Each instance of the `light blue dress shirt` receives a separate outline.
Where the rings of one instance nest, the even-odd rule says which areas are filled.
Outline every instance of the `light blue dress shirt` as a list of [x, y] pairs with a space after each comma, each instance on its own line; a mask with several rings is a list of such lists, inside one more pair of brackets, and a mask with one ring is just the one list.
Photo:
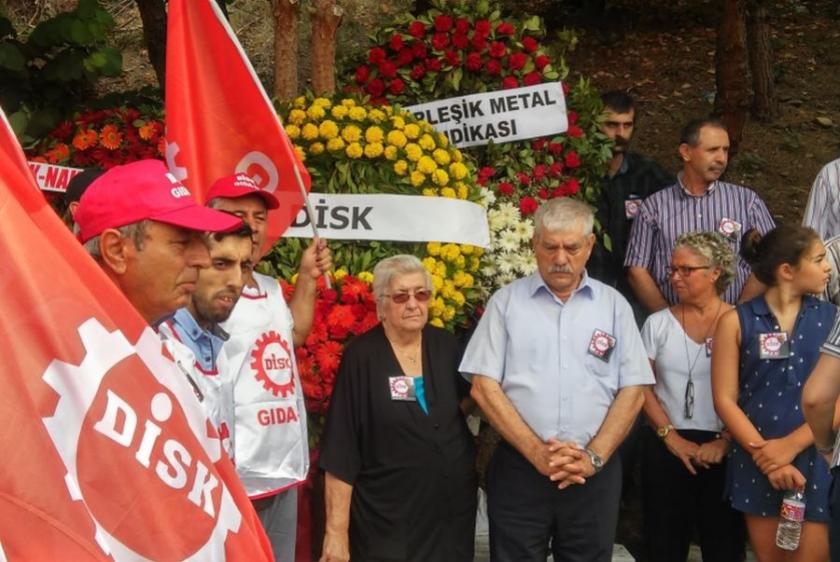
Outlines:
[[205, 374], [213, 374], [217, 372], [216, 360], [223, 344], [227, 341], [229, 335], [217, 324], [212, 331], [204, 330], [196, 321], [186, 307], [176, 311], [171, 319], [166, 322], [175, 332], [179, 340], [191, 350], [195, 356], [197, 365]]
[[[497, 381], [524, 421], [544, 440], [553, 437], [586, 446], [598, 431], [619, 389], [628, 386], [654, 384], [655, 380], [630, 306], [624, 297], [614, 289], [584, 274], [581, 284], [564, 303], [553, 294], [538, 273], [516, 281], [497, 291], [492, 297], [468, 345], [459, 369], [468, 379], [475, 374], [487, 376]], [[615, 338], [607, 361], [589, 351], [597, 330]]]

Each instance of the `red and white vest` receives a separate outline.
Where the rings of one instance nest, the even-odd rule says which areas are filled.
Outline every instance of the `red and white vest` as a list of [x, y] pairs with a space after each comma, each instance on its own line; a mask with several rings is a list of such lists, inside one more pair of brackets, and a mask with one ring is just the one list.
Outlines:
[[278, 493], [305, 480], [309, 467], [309, 461], [305, 406], [293, 348], [293, 320], [277, 279], [254, 273], [258, 290], [246, 286], [230, 317], [221, 327], [231, 336], [221, 350], [233, 381], [233, 395], [235, 426], [234, 454], [238, 473], [249, 496], [253, 499]]

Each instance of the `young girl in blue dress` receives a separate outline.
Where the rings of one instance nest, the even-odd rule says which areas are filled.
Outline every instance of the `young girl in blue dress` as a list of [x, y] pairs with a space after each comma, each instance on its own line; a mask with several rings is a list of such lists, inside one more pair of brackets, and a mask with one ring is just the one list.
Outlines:
[[[727, 494], [734, 508], [744, 513], [751, 545], [759, 562], [828, 562], [828, 497], [830, 478], [827, 462], [813, 447], [813, 436], [803, 417], [801, 406], [802, 387], [818, 359], [820, 348], [833, 324], [837, 307], [811, 296], [823, 292], [831, 270], [824, 246], [814, 230], [798, 226], [780, 226], [761, 237], [757, 232], [748, 232], [742, 245], [742, 255], [750, 264], [756, 278], [768, 287], [765, 294], [740, 305], [722, 316], [715, 333], [712, 360], [712, 385], [716, 411], [734, 438], [727, 471]], [[785, 552], [774, 544], [782, 500], [786, 490], [804, 490], [806, 509], [799, 549]]]

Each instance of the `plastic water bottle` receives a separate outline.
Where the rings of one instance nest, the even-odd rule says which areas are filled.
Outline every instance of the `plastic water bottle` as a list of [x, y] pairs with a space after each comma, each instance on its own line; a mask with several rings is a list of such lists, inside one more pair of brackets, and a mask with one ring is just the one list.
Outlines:
[[780, 520], [777, 529], [776, 540], [776, 544], [780, 549], [791, 551], [798, 549], [800, 540], [801, 530], [805, 512], [805, 501], [803, 493], [797, 490], [790, 490], [785, 493], [781, 509]]

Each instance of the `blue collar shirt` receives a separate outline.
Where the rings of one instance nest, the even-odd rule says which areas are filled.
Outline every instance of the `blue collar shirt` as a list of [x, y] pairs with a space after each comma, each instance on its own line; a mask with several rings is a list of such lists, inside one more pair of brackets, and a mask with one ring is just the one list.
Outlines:
[[[496, 380], [521, 417], [542, 440], [554, 437], [584, 446], [596, 435], [618, 391], [623, 387], [654, 384], [655, 380], [629, 303], [618, 291], [584, 274], [579, 286], [564, 303], [553, 294], [537, 271], [532, 275], [518, 280], [497, 291], [492, 297], [468, 345], [459, 370], [468, 378], [477, 374]], [[606, 358], [599, 357], [591, 350], [598, 339], [602, 342], [604, 334], [613, 344]]]
[[222, 346], [230, 336], [222, 328], [216, 325], [209, 331], [201, 327], [185, 307], [177, 311], [167, 323], [176, 335], [178, 339], [192, 351], [196, 359], [196, 366], [206, 374], [217, 374], [217, 358]]

